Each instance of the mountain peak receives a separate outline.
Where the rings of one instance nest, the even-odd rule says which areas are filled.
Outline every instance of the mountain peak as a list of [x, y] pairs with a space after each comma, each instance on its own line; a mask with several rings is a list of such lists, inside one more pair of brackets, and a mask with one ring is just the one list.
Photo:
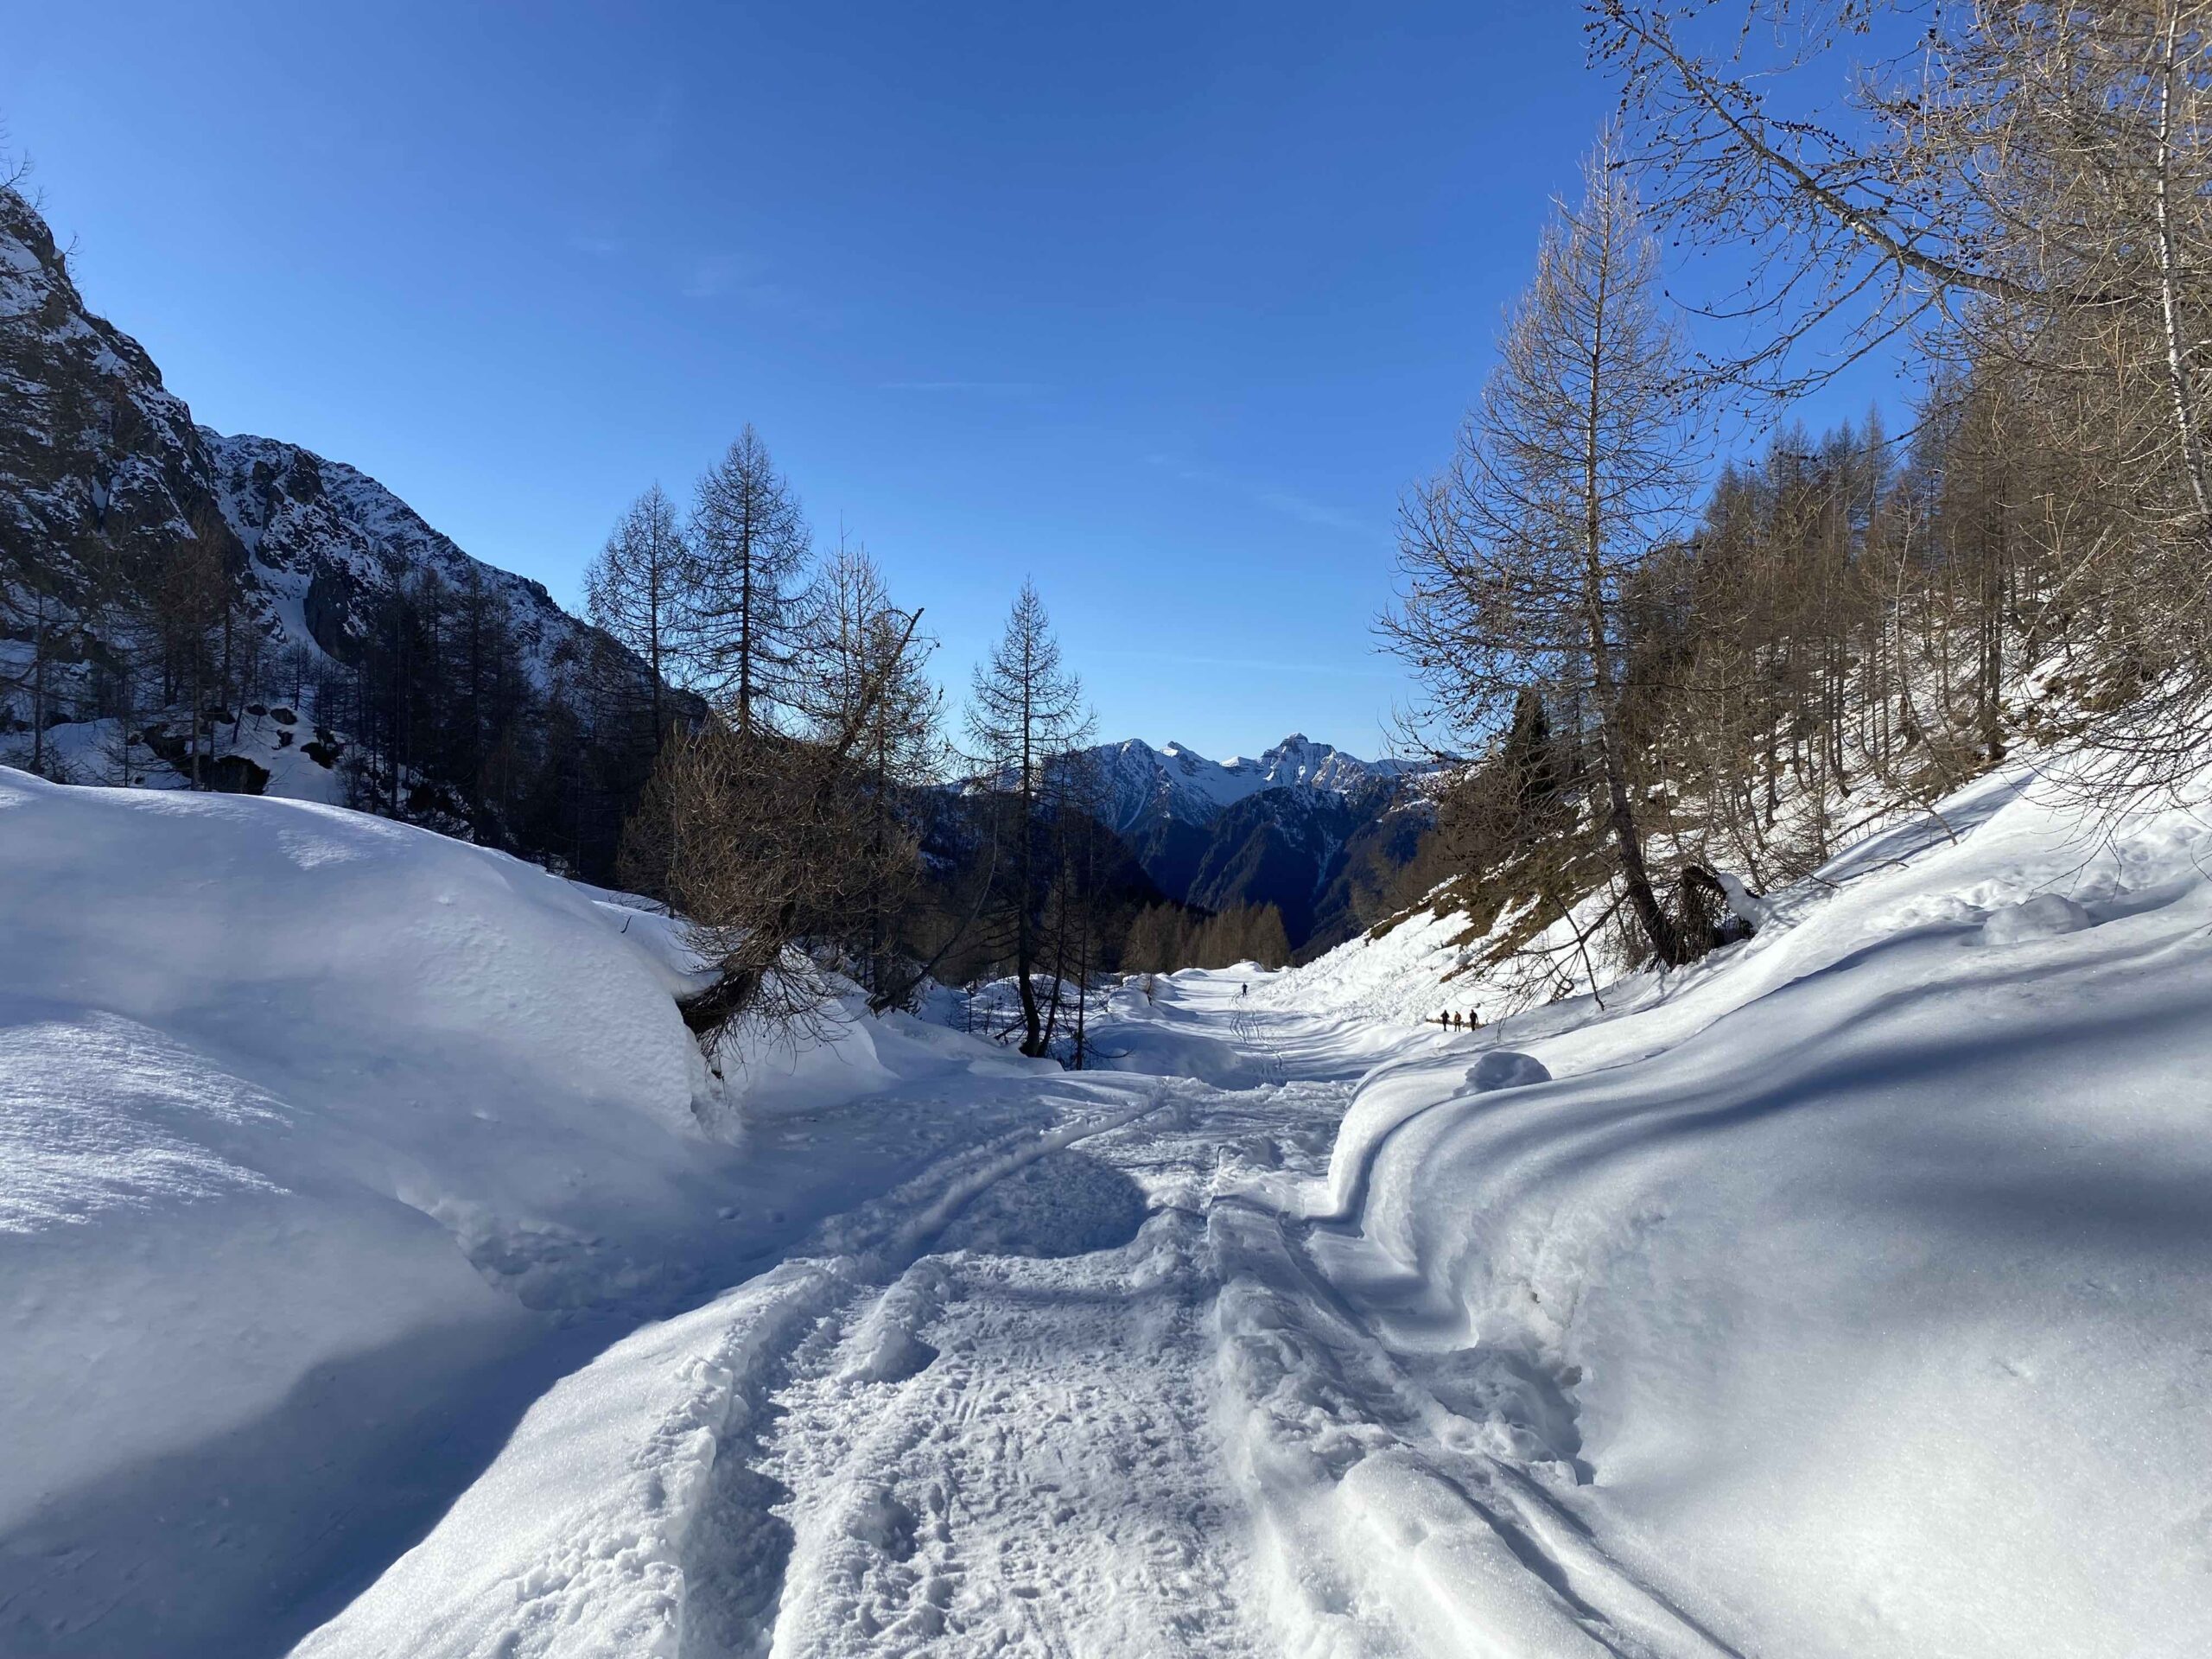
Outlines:
[[1112, 802], [1109, 815], [1118, 831], [1150, 818], [1166, 817], [1200, 826], [1210, 823], [1230, 805], [1265, 790], [1305, 787], [1338, 794], [1349, 793], [1378, 779], [1399, 776], [1403, 768], [1393, 761], [1368, 762], [1295, 731], [1256, 758], [1236, 756], [1216, 762], [1178, 741], [1156, 747], [1139, 738], [1103, 745], [1092, 752], [1110, 773]]

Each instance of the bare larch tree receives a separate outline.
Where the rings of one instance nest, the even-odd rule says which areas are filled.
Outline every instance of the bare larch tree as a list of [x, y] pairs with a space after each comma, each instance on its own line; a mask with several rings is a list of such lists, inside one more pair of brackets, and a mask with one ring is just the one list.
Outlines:
[[650, 672], [644, 691], [656, 747], [668, 728], [665, 687], [678, 677], [680, 649], [695, 594], [696, 569], [674, 503], [656, 482], [626, 509], [585, 575], [588, 619], [635, 653]]
[[1025, 580], [1001, 639], [975, 672], [966, 722], [981, 770], [981, 785], [995, 798], [996, 827], [1011, 855], [999, 861], [1004, 878], [998, 917], [1014, 969], [1023, 1023], [1023, 1052], [1039, 1056], [1046, 1049], [1045, 1023], [1033, 978], [1039, 962], [1046, 866], [1042, 843], [1048, 829], [1052, 762], [1085, 741], [1090, 730], [1078, 678], [1066, 671], [1041, 599], [1033, 582]]
[[1400, 604], [1382, 620], [1385, 639], [1427, 683], [1433, 713], [1447, 728], [1496, 741], [1524, 690], [1534, 690], [1552, 707], [1586, 709], [1594, 757], [1593, 810], [1608, 833], [1614, 866], [1649, 950], [1663, 963], [1682, 960], [1683, 946], [1649, 874], [1635, 791], [1638, 764], [1624, 680], [1624, 586], [1656, 550], [1678, 534], [1695, 489], [1683, 400], [1687, 349], [1659, 290], [1659, 252], [1610, 146], [1602, 142], [1586, 162], [1580, 204], [1559, 204], [1541, 242], [1536, 277], [1509, 317], [1497, 367], [1463, 428], [1452, 465], [1409, 499], [1402, 515]]
[[1745, 355], [1712, 365], [1738, 384], [1794, 392], [1861, 354], [1906, 336], [1972, 390], [2002, 381], [2007, 453], [2037, 463], [1997, 480], [2018, 534], [1989, 569], [2018, 576], [2018, 633], [2030, 617], [2094, 616], [2081, 640], [2104, 680], [2103, 717], [2086, 734], [2129, 763], [2105, 772], [2123, 793], [2186, 783], [2200, 767], [2212, 681], [2212, 16], [2207, 0], [2107, 0], [2083, 4], [1917, 0], [1740, 0], [1720, 6], [1599, 0], [1590, 6], [1593, 57], [1618, 76], [1655, 216], [1688, 248], [1715, 248], [1734, 267], [1751, 251], [1751, 276], [1721, 304], [1752, 331]]
[[856, 869], [853, 909], [835, 929], [850, 969], [878, 1011], [907, 1002], [918, 988], [926, 968], [908, 949], [908, 926], [922, 876], [918, 807], [944, 770], [941, 694], [925, 672], [935, 641], [909, 632], [914, 618], [892, 603], [880, 569], [862, 548], [842, 546], [823, 568], [811, 588], [799, 629], [801, 673], [794, 676], [791, 700], [801, 739], [817, 745], [835, 743], [855, 708], [868, 710], [848, 765], [850, 853]]
[[785, 693], [791, 661], [798, 590], [810, 551], [810, 533], [795, 493], [778, 472], [756, 430], [749, 424], [698, 483], [689, 536], [695, 575], [683, 646], [706, 693], [722, 709], [741, 738], [752, 737]]

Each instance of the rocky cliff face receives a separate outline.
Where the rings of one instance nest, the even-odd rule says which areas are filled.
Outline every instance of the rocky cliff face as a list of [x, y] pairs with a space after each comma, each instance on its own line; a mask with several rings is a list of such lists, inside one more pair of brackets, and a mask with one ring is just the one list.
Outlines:
[[197, 428], [226, 527], [241, 543], [245, 579], [267, 600], [269, 612], [287, 641], [302, 639], [340, 664], [353, 662], [367, 639], [371, 616], [397, 586], [434, 575], [455, 594], [480, 588], [495, 601], [531, 683], [545, 690], [560, 669], [611, 640], [561, 608], [541, 584], [472, 558], [374, 480], [342, 463], [327, 461], [295, 445], [255, 436], [226, 436]]
[[6, 411], [0, 422], [0, 555], [12, 580], [44, 580], [58, 601], [81, 607], [101, 561], [138, 573], [159, 568], [179, 542], [203, 531], [219, 533], [209, 460], [185, 404], [164, 387], [158, 369], [136, 341], [86, 309], [45, 222], [19, 194], [0, 189], [0, 389]]
[[[605, 635], [563, 611], [541, 585], [472, 558], [372, 478], [290, 443], [200, 427], [139, 344], [88, 309], [44, 220], [21, 194], [0, 189], [0, 759], [22, 765], [35, 753], [48, 772], [84, 781], [178, 782], [175, 730], [187, 722], [173, 643], [148, 646], [162, 632], [164, 580], [186, 556], [213, 554], [228, 592], [220, 649], [230, 707], [213, 723], [201, 771], [229, 785], [334, 799], [361, 787], [338, 774], [366, 703], [300, 711], [280, 728], [256, 709], [298, 700], [302, 688], [362, 676], [404, 594], [440, 593], [497, 637], [507, 693], [505, 735], [545, 726], [565, 680], [585, 668], [642, 677], [643, 666]], [[391, 772], [417, 785], [431, 746], [391, 715]], [[137, 676], [137, 690], [120, 703], [116, 688], [127, 668]], [[590, 742], [592, 734], [570, 720], [564, 741]], [[388, 779], [387, 804], [398, 810], [405, 791]], [[313, 745], [293, 741], [313, 725], [323, 728]]]

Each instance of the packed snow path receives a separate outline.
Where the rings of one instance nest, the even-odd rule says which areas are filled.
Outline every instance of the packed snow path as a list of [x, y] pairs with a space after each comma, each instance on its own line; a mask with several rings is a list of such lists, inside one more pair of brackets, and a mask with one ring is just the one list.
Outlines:
[[[1251, 1012], [1230, 1008], [1238, 982], [1189, 977], [1163, 988], [1156, 1020], [1108, 1028], [1136, 1046], [1105, 1057], [1121, 1065], [1198, 1065], [1224, 1084], [1138, 1071], [1039, 1077], [1038, 1090], [1062, 1105], [1059, 1124], [951, 1157], [885, 1198], [824, 1224], [801, 1252], [751, 1287], [670, 1326], [720, 1323], [701, 1370], [720, 1376], [728, 1400], [683, 1420], [715, 1419], [712, 1443], [683, 1462], [698, 1488], [660, 1545], [643, 1547], [636, 1515], [604, 1513], [609, 1541], [587, 1539], [514, 1595], [455, 1581], [444, 1535], [482, 1541], [467, 1510], [486, 1498], [486, 1528], [502, 1526], [497, 1469], [432, 1538], [302, 1651], [669, 1652], [687, 1659], [766, 1654], [1267, 1655], [1281, 1651], [1253, 1554], [1256, 1529], [1223, 1450], [1211, 1214], [1223, 1195], [1257, 1173], [1322, 1171], [1359, 1066], [1343, 1061], [1285, 1082], [1270, 1039]], [[564, 1384], [620, 1412], [635, 1402], [590, 1384], [607, 1360]], [[582, 1560], [627, 1552], [638, 1570], [594, 1573]]]
[[[1158, 1003], [1104, 1027], [1108, 1059], [1138, 1070], [1039, 1079], [1061, 1122], [948, 1160], [885, 1199], [825, 1224], [801, 1252], [739, 1293], [669, 1325], [710, 1386], [650, 1430], [643, 1497], [563, 1519], [551, 1561], [495, 1584], [461, 1556], [496, 1535], [510, 1563], [515, 1509], [543, 1487], [530, 1433], [438, 1532], [302, 1652], [662, 1653], [689, 1659], [763, 1655], [1387, 1655], [1483, 1650], [1488, 1626], [1503, 1653], [1726, 1654], [1608, 1560], [1521, 1459], [1497, 1456], [1497, 1422], [1572, 1415], [1541, 1377], [1509, 1376], [1458, 1418], [1382, 1344], [1306, 1255], [1314, 1221], [1277, 1212], [1264, 1193], [1313, 1188], [1368, 1059], [1337, 1024], [1256, 1005], [1236, 976], [1185, 975], [1160, 985]], [[574, 1458], [563, 1423], [638, 1410], [620, 1351], [567, 1382], [578, 1408], [552, 1414], [546, 1462]], [[1301, 1483], [1357, 1465], [1328, 1514], [1311, 1510]], [[1570, 1468], [1539, 1432], [1529, 1457]]]

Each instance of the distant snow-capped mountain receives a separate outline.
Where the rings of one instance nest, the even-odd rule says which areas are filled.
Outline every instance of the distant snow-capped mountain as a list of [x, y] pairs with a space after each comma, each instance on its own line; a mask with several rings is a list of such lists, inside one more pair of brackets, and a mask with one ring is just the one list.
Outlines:
[[1294, 946], [1319, 938], [1332, 943], [1351, 931], [1351, 897], [1372, 862], [1404, 863], [1428, 817], [1427, 803], [1408, 785], [1427, 768], [1394, 760], [1366, 760], [1295, 733], [1258, 756], [1214, 761], [1174, 741], [1160, 748], [1135, 739], [1092, 748], [1104, 785], [1106, 818], [1154, 882], [1177, 899], [1217, 910], [1239, 904], [1275, 904]]
[[1092, 750], [1108, 784], [1109, 817], [1117, 831], [1130, 835], [1162, 818], [1197, 826], [1211, 824], [1227, 807], [1268, 789], [1304, 786], [1335, 793], [1350, 793], [1402, 775], [1407, 768], [1395, 760], [1369, 761], [1295, 733], [1255, 759], [1240, 757], [1216, 762], [1175, 741], [1158, 749], [1139, 738], [1099, 746]]

